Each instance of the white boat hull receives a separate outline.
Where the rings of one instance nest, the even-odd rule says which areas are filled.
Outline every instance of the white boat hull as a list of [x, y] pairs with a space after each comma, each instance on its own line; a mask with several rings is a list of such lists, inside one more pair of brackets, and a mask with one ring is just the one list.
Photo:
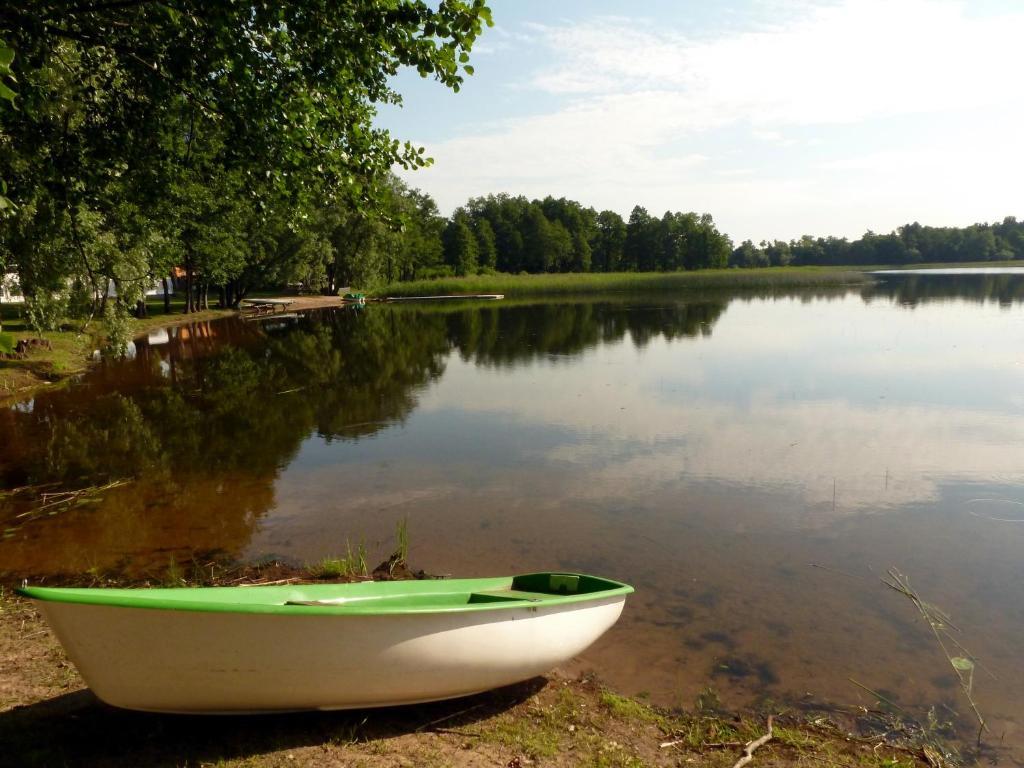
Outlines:
[[624, 607], [624, 594], [580, 603], [480, 611], [379, 615], [285, 615], [166, 610], [40, 601], [38, 605], [88, 685], [100, 699], [114, 706], [147, 711], [187, 713], [222, 713], [361, 708], [414, 703], [466, 695], [528, 679], [548, 671], [583, 651], [615, 623]]

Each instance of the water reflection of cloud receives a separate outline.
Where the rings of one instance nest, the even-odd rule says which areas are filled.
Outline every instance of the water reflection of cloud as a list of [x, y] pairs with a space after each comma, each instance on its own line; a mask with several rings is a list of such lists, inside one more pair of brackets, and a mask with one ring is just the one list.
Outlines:
[[796, 491], [807, 505], [831, 505], [834, 477], [838, 510], [861, 510], [935, 499], [939, 483], [954, 480], [1024, 482], [1016, 450], [1024, 433], [1018, 342], [1024, 343], [1024, 314], [976, 304], [923, 305], [910, 314], [895, 304], [865, 306], [855, 293], [838, 300], [806, 303], [794, 298], [731, 303], [709, 339], [668, 340], [656, 337], [640, 352], [627, 343], [604, 344], [580, 357], [574, 366], [530, 372], [515, 369], [495, 375], [464, 362], [451, 366], [438, 388], [421, 404], [424, 409], [454, 408], [500, 414], [514, 423], [557, 427], [570, 435], [560, 446], [543, 448], [546, 459], [579, 470], [581, 494], [634, 496], [656, 485], [677, 485], [697, 478]]
[[702, 479], [792, 492], [824, 520], [831, 516], [834, 486], [837, 514], [875, 510], [938, 499], [941, 485], [949, 481], [997, 477], [1006, 482], [1024, 482], [1024, 472], [1013, 449], [1024, 433], [1024, 418], [979, 411], [957, 411], [907, 407], [867, 409], [840, 402], [780, 404], [742, 413], [721, 403], [703, 402], [686, 411], [685, 434], [674, 440], [651, 438], [655, 430], [662, 434], [666, 423], [680, 419], [679, 409], [656, 405], [633, 411], [633, 435], [626, 435], [620, 422], [605, 431], [591, 419], [588, 426], [601, 432], [601, 437], [584, 443], [566, 443], [547, 453], [547, 459], [574, 467], [567, 475], [580, 479], [573, 495], [585, 498], [632, 497]]

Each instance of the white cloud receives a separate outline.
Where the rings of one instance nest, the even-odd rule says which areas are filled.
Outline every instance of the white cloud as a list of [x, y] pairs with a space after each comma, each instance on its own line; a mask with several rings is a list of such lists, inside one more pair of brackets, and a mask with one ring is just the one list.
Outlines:
[[[437, 165], [411, 178], [436, 196], [444, 211], [461, 204], [470, 196], [503, 191], [530, 196], [565, 195], [626, 214], [637, 202], [655, 211], [678, 209], [710, 211], [733, 238], [795, 237], [803, 233], [855, 235], [869, 228], [881, 232], [912, 219], [939, 224], [960, 224], [1010, 213], [1019, 199], [1015, 182], [1024, 170], [1011, 127], [1024, 120], [1024, 103], [1016, 98], [1018, 73], [1024, 69], [1024, 10], [996, 17], [969, 16], [965, 4], [920, 0], [850, 1], [836, 5], [812, 7], [774, 26], [698, 39], [648, 22], [608, 17], [555, 25], [530, 24], [531, 46], [544, 45], [552, 57], [516, 85], [561, 98], [561, 107], [543, 113], [463, 127], [464, 134], [426, 146]], [[827, 140], [827, 130], [850, 124], [875, 133], [873, 144], [854, 135]], [[907, 120], [894, 135], [879, 137], [883, 120]], [[741, 177], [732, 167], [755, 169]]]
[[860, 0], [811, 10], [805, 17], [790, 24], [695, 42], [673, 31], [633, 25], [627, 18], [601, 19], [577, 26], [547, 28], [546, 37], [553, 50], [562, 52], [561, 65], [533, 77], [533, 85], [544, 92], [596, 94], [669, 90], [682, 96], [688, 125], [699, 129], [743, 119], [754, 124], [811, 124], [858, 121], [872, 116], [939, 112], [1007, 102], [1024, 57], [1019, 41], [1024, 30], [1024, 15], [990, 18], [968, 18], [963, 4], [922, 0]]

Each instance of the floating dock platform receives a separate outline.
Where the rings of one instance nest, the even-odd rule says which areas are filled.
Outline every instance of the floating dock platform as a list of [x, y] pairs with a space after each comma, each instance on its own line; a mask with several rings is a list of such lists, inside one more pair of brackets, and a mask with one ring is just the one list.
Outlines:
[[409, 301], [446, 300], [499, 300], [504, 299], [504, 294], [461, 294], [457, 295], [442, 295], [424, 296], [402, 297], [386, 297], [380, 300], [388, 302]]

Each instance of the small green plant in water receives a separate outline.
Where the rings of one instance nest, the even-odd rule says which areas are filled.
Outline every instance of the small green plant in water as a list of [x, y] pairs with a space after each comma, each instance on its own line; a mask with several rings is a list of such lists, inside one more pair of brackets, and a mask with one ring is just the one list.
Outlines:
[[185, 582], [181, 569], [173, 555], [169, 557], [169, 561], [165, 576], [165, 582], [168, 587], [176, 587], [185, 586]]
[[309, 568], [311, 574], [314, 578], [327, 579], [344, 577], [348, 578], [367, 575], [366, 547], [361, 543], [353, 550], [351, 544], [346, 541], [346, 555], [342, 557], [327, 557]]
[[396, 523], [395, 546], [395, 550], [388, 559], [387, 563], [387, 567], [389, 575], [393, 575], [396, 567], [400, 565], [408, 565], [409, 540], [408, 533], [408, 518], [402, 518]]
[[408, 517], [399, 520], [396, 526], [396, 551], [399, 562], [407, 563], [409, 551]]
[[710, 685], [701, 691], [698, 695], [695, 703], [696, 709], [699, 713], [716, 713], [722, 710], [721, 702], [715, 690]]

